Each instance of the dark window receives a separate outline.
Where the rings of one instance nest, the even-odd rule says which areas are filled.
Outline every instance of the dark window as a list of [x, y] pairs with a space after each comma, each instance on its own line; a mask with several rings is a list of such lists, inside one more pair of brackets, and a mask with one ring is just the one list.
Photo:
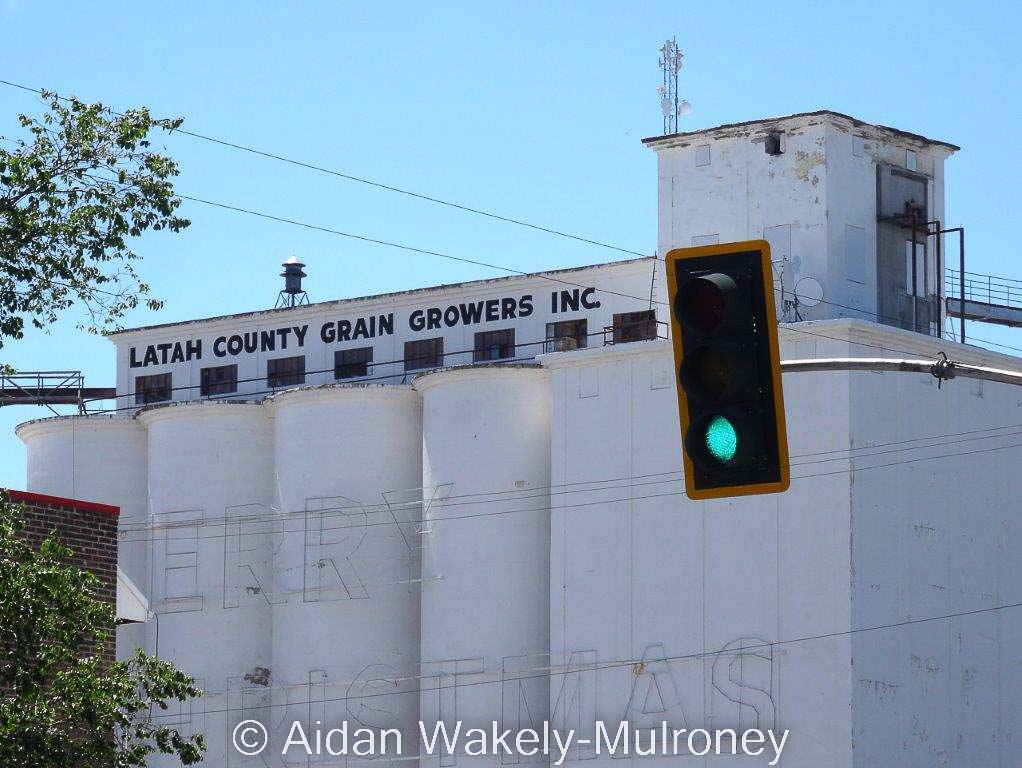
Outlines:
[[587, 319], [579, 319], [548, 323], [546, 327], [546, 339], [545, 352], [553, 352], [565, 351], [587, 347], [588, 338]]
[[336, 351], [334, 356], [335, 364], [335, 379], [343, 379], [368, 376], [373, 357], [373, 347], [363, 347]]
[[135, 377], [135, 405], [141, 405], [170, 400], [172, 396], [172, 373], [166, 373]]
[[657, 338], [656, 316], [653, 310], [635, 312], [621, 313], [613, 315], [613, 344], [653, 339]]
[[474, 362], [497, 360], [515, 357], [515, 329], [504, 329], [502, 330], [478, 332], [475, 335], [475, 343], [473, 357]]
[[200, 393], [203, 397], [237, 392], [237, 364], [222, 366], [201, 368]]
[[404, 349], [404, 370], [409, 371], [441, 367], [443, 363], [443, 337], [405, 342]]
[[299, 385], [305, 383], [305, 356], [300, 356], [272, 359], [267, 361], [267, 387], [274, 388]]

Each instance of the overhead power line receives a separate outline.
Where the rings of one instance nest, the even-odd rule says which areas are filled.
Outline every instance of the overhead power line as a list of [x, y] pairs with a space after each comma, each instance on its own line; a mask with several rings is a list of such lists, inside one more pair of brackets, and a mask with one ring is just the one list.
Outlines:
[[[833, 631], [802, 635], [773, 641], [753, 642], [735, 650], [701, 651], [657, 657], [656, 662], [679, 662], [732, 656], [737, 652], [762, 651], [830, 639], [898, 629], [1022, 608], [1022, 602], [1012, 602], [979, 608]], [[503, 674], [492, 679], [444, 682], [443, 690], [504, 684], [533, 679], [542, 679], [635, 666], [650, 659], [633, 658], [600, 662], [545, 666], [522, 670], [523, 674]], [[417, 694], [436, 691], [437, 687], [422, 687], [420, 682], [419, 687], [404, 690], [374, 692], [323, 698], [265, 704], [249, 710], [268, 710], [349, 701], [353, 699], [364, 699]], [[438, 675], [408, 675], [387, 679], [388, 683], [398, 686], [402, 682], [434, 678]], [[202, 708], [204, 714], [236, 712], [237, 708]], [[349, 686], [352, 681], [327, 681], [327, 686]], [[224, 695], [225, 691], [211, 695]], [[465, 673], [466, 678], [474, 673]]]
[[[350, 173], [299, 160], [275, 153], [178, 127], [174, 132], [219, 145], [346, 180], [479, 216], [523, 227], [548, 234], [631, 255], [645, 257], [651, 254], [622, 247], [562, 230], [532, 223], [525, 220], [425, 194]], [[43, 93], [40, 89], [6, 80], [0, 80], [0, 84], [38, 94]], [[111, 110], [115, 114], [122, 114]]]
[[[594, 287], [607, 294], [638, 301], [647, 306], [655, 305], [668, 307], [670, 303], [647, 296], [640, 296], [595, 286], [588, 286], [543, 273], [532, 273], [503, 265], [469, 258], [344, 231], [330, 227], [301, 221], [242, 207], [179, 193], [180, 198], [210, 206], [304, 228], [373, 244], [493, 269], [521, 276], [537, 278], [574, 287]], [[904, 354], [918, 354], [909, 350], [871, 345], [849, 339], [842, 339], [788, 325], [797, 332], [834, 340], [848, 342]], [[859, 314], [874, 318], [881, 322], [885, 320], [901, 322], [899, 318], [884, 316], [874, 312], [828, 300], [818, 299], [821, 303], [849, 310]], [[784, 293], [780, 287], [774, 286], [775, 293]]]
[[[789, 372], [831, 369], [836, 370], [894, 370], [928, 372], [940, 378], [953, 378], [953, 370], [958, 371], [963, 377], [987, 379], [1012, 384], [1022, 383], [1022, 378], [1013, 372], [951, 361], [952, 375], [937, 375], [934, 371], [934, 361], [920, 360], [900, 361], [888, 358], [856, 358], [828, 358], [826, 363], [818, 359], [782, 361], [782, 369]], [[830, 340], [878, 349], [883, 352], [919, 353], [830, 335], [793, 326], [786, 326], [789, 331]], [[367, 383], [405, 378], [427, 371], [404, 371], [356, 378], [354, 383]], [[257, 390], [219, 395], [216, 399], [242, 399], [276, 393], [280, 388], [266, 388]], [[107, 409], [93, 410], [94, 414], [114, 413], [137, 409], [139, 404], [129, 404]], [[510, 358], [494, 362], [505, 365], [535, 361], [537, 354], [524, 358]], [[373, 362], [374, 368], [405, 363], [405, 358]], [[546, 345], [550, 339], [515, 344], [515, 349]], [[169, 391], [191, 391], [202, 388], [196, 384], [172, 386]], [[306, 371], [306, 376], [334, 373], [334, 367]], [[444, 356], [466, 355], [476, 351], [472, 348], [444, 352]], [[236, 380], [238, 384], [264, 381], [266, 377], [259, 375]], [[131, 391], [116, 395], [115, 400], [132, 399], [137, 392]], [[112, 399], [108, 397], [84, 398], [83, 403]], [[605, 329], [586, 334], [587, 338], [605, 335]], [[627, 297], [631, 294], [617, 294]]]
[[[658, 492], [614, 498], [597, 498], [576, 503], [533, 506], [468, 513], [428, 518], [424, 517], [398, 521], [393, 520], [367, 521], [354, 525], [323, 526], [320, 531], [363, 530], [367, 528], [435, 523], [503, 516], [520, 513], [553, 512], [662, 498], [680, 497], [687, 493], [683, 490]], [[989, 446], [977, 449], [898, 459], [865, 466], [853, 466], [819, 472], [809, 472], [792, 477], [792, 481], [838, 475], [844, 475], [928, 461], [982, 454], [1022, 447], [1022, 443], [1015, 442], [1003, 445]], [[1013, 437], [1019, 433], [947, 441], [943, 443], [884, 451], [861, 455], [790, 463], [791, 468], [812, 464], [840, 461], [856, 461], [886, 454], [937, 448], [958, 443]], [[217, 519], [208, 523], [198, 520], [181, 525], [204, 526], [208, 524], [219, 526], [230, 523], [250, 523], [301, 520], [306, 511], [296, 513], [276, 512], [264, 516], [241, 517], [235, 520]], [[648, 482], [612, 484], [599, 488], [587, 488], [520, 497], [524, 500], [577, 493], [596, 493], [617, 488], [624, 489], [677, 482], [677, 479], [667, 478]], [[343, 510], [349, 509], [355, 512], [386, 511], [387, 505], [378, 503], [373, 505], [341, 506], [316, 511], [326, 517], [345, 517]], [[444, 498], [420, 502], [438, 507], [481, 506], [493, 502], [484, 500], [448, 503]], [[125, 533], [137, 534], [177, 527], [173, 525], [146, 524], [128, 528]], [[228, 535], [224, 530], [195, 536], [201, 540], [223, 539]], [[121, 541], [145, 542], [151, 540], [149, 535], [137, 536], [122, 536]], [[301, 533], [300, 529], [282, 533]]]
[[[288, 164], [429, 202], [505, 222], [627, 254], [646, 258], [649, 253], [615, 245], [589, 237], [531, 223], [523, 220], [402, 188], [357, 175], [300, 160], [235, 142], [182, 128], [178, 128], [174, 132], [212, 143]], [[815, 299], [821, 303], [844, 308], [881, 319], [894, 320], [899, 318], [885, 318], [869, 311], [820, 298]], [[1, 79], [0, 84], [36, 94], [42, 94], [42, 89]], [[195, 201], [248, 213], [254, 212], [196, 198], [187, 198]], [[977, 340], [1018, 351], [1022, 349], [979, 338]], [[304, 226], [317, 227], [278, 217], [278, 221]], [[499, 269], [503, 268], [481, 262], [480, 265]], [[359, 238], [371, 242], [386, 243], [368, 238]], [[1022, 282], [1008, 278], [997, 278], [1017, 282]], [[122, 114], [112, 109], [113, 114]], [[421, 253], [430, 253], [422, 249]], [[68, 98], [57, 96], [63, 100]]]
[[[537, 278], [574, 287], [594, 287], [607, 294], [638, 301], [647, 306], [660, 306], [669, 307], [669, 303], [650, 296], [640, 296], [595, 286], [587, 286], [542, 273], [532, 273], [503, 265], [469, 258], [344, 231], [335, 228], [314, 224], [234, 205], [183, 194], [178, 194], [182, 199], [261, 218], [377, 245], [484, 267], [517, 275]], [[900, 323], [900, 318], [884, 315], [837, 302], [821, 299], [815, 299], [821, 303], [843, 309], [884, 322]], [[842, 339], [788, 325], [797, 332], [843, 342], [853, 342], [861, 346], [871, 346], [885, 351], [906, 354], [918, 354], [908, 350], [867, 344], [849, 339]], [[774, 293], [785, 293], [781, 287], [774, 286]]]
[[[647, 485], [666, 484], [680, 480], [681, 469], [671, 471], [612, 477], [595, 480], [576, 481], [529, 487], [524, 489], [493, 489], [413, 501], [395, 502], [394, 506], [406, 508], [426, 504], [438, 504], [446, 508], [471, 504], [492, 504], [510, 500], [541, 498], [546, 495], [564, 495], [572, 493], [595, 493], [618, 488], [633, 488]], [[792, 454], [791, 459], [812, 459], [807, 461], [791, 461], [790, 467], [841, 461], [856, 461], [881, 455], [936, 448], [958, 443], [997, 440], [1022, 435], [1022, 422], [1000, 426], [930, 435], [892, 441], [871, 442], [867, 445]], [[340, 517], [347, 511], [385, 512], [391, 507], [385, 502], [334, 505], [322, 510], [312, 510], [324, 517]], [[239, 520], [245, 523], [274, 522], [300, 518], [311, 510], [288, 511], [281, 510], [263, 514], [247, 515]], [[121, 527], [120, 535], [163, 529], [170, 526], [157, 524], [135, 524]], [[416, 521], [398, 521], [402, 526]], [[226, 534], [218, 534], [209, 538], [219, 538]], [[222, 521], [218, 519], [213, 524], [220, 525]], [[904, 446], [892, 450], [890, 446]], [[545, 490], [549, 494], [536, 494]], [[381, 497], [388, 491], [381, 490]]]
[[[179, 128], [177, 132], [196, 138], [312, 170], [328, 174], [476, 214], [640, 257], [650, 257], [647, 253], [610, 244], [591, 238], [545, 227], [469, 206], [414, 192], [401, 188], [251, 147], [227, 140]], [[503, 266], [369, 237], [215, 201], [179, 194], [181, 198], [220, 208], [370, 243], [438, 257], [521, 275], [535, 275], [552, 281], [556, 278], [535, 273], [530, 273]], [[886, 317], [874, 312], [816, 297], [818, 302], [871, 317], [881, 322], [900, 320], [894, 317]], [[0, 79], [0, 84], [38, 94], [43, 91], [26, 85]], [[666, 302], [610, 291], [604, 291], [610, 294], [661, 305]], [[984, 339], [976, 340], [1017, 351], [1022, 349]], [[575, 287], [580, 285], [564, 281], [559, 281]], [[891, 351], [906, 353], [904, 349]]]
[[[358, 234], [194, 196], [179, 194], [178, 197], [210, 206], [368, 243], [483, 267], [521, 276], [530, 276], [574, 287], [591, 287], [540, 273], [532, 273], [506, 266]], [[176, 130], [196, 138], [359, 182], [482, 215], [641, 257], [650, 257], [639, 251], [619, 247], [590, 238], [536, 225], [467, 206], [399, 188], [250, 147], [226, 140], [181, 129]], [[820, 303], [840, 308], [884, 322], [898, 322], [898, 318], [882, 316], [878, 313], [824, 299], [817, 299]], [[667, 306], [667, 302], [648, 297], [599, 288], [605, 293], [642, 302], [648, 306], [656, 305]], [[847, 342], [853, 341], [799, 328], [791, 328], [797, 332], [831, 340]], [[1, 84], [40, 95], [41, 89], [0, 79]], [[912, 351], [854, 342], [861, 346], [870, 346], [888, 352], [916, 354]], [[976, 340], [1017, 351], [1022, 349], [984, 339]], [[780, 288], [775, 287], [775, 292], [783, 292]], [[96, 293], [110, 293], [96, 289]]]
[[[313, 224], [225, 203], [205, 199], [178, 193], [177, 197], [210, 206], [245, 214], [261, 218], [368, 243], [479, 266], [521, 276], [533, 277], [574, 287], [591, 287], [538, 272], [530, 272], [506, 266], [395, 242], [349, 232], [326, 226]], [[601, 288], [602, 292], [626, 298], [636, 299], [647, 305], [651, 303], [650, 297], [637, 296]], [[639, 253], [639, 257], [652, 259], [654, 257]]]

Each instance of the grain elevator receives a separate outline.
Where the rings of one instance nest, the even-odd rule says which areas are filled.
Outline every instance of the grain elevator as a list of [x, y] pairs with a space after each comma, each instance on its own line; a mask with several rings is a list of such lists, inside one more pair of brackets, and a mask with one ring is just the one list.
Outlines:
[[[1022, 614], [1004, 607], [1022, 600], [1022, 532], [1012, 502], [1022, 494], [1022, 446], [1010, 426], [1022, 416], [1022, 395], [1005, 383], [936, 380], [927, 374], [838, 371], [785, 374], [784, 386], [793, 480], [785, 494], [694, 502], [685, 497], [661, 261], [651, 258], [126, 330], [116, 333], [118, 408], [113, 414], [36, 420], [17, 427], [28, 452], [28, 490], [120, 505], [121, 568], [147, 591], [152, 618], [119, 631], [119, 653], [141, 646], [198, 677], [207, 694], [164, 720], [208, 735], [208, 764], [218, 766], [349, 765], [366, 760], [273, 753], [246, 758], [230, 748], [231, 730], [247, 718], [264, 722], [278, 745], [292, 722], [351, 722], [405, 732], [409, 752], [372, 762], [440, 768], [505, 765], [507, 757], [427, 756], [417, 747], [416, 723], [459, 719], [518, 727], [545, 722], [591, 734], [596, 720], [791, 729], [783, 766], [1009, 766], [1022, 761]], [[1020, 360], [946, 339], [939, 246], [922, 224], [944, 219], [944, 162], [955, 146], [828, 112], [815, 112], [648, 139], [659, 167], [659, 249], [763, 237], [772, 244], [783, 359], [952, 355], [961, 360], [1022, 372]], [[569, 760], [594, 767], [664, 760], [598, 755], [581, 744]], [[681, 757], [705, 765], [767, 765], [765, 758]]]

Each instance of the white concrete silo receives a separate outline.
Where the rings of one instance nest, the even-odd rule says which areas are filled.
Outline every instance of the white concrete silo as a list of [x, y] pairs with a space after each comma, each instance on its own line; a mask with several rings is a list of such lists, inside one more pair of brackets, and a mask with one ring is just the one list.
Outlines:
[[[549, 710], [549, 579], [550, 393], [547, 373], [534, 365], [486, 365], [442, 370], [417, 378], [414, 385], [423, 395], [423, 485], [437, 491], [427, 511], [422, 564], [421, 654], [424, 679], [420, 706], [427, 729], [439, 718], [452, 727], [459, 718], [469, 725], [487, 726], [496, 720], [505, 728], [541, 728]], [[438, 758], [434, 755], [423, 763], [435, 766]], [[492, 757], [467, 760], [491, 763]]]
[[[113, 505], [119, 508], [118, 567], [145, 594], [149, 582], [147, 514], [147, 457], [145, 429], [131, 417], [91, 416], [65, 416], [35, 420], [18, 425], [16, 432], [27, 448], [27, 489], [33, 492]], [[135, 646], [144, 641], [144, 629], [139, 625], [123, 625], [117, 629], [118, 657], [130, 656]]]
[[421, 448], [421, 402], [419, 394], [407, 386], [343, 384], [284, 392], [267, 401], [274, 418], [274, 458], [279, 506], [287, 522], [276, 557], [273, 650], [275, 680], [288, 688], [274, 693], [287, 716], [277, 719], [286, 728], [296, 719], [360, 727], [401, 729], [403, 755], [417, 755], [419, 620], [418, 533], [411, 521], [420, 518]]
[[157, 618], [149, 623], [148, 650], [175, 662], [183, 671], [197, 678], [206, 694], [191, 712], [182, 713], [180, 726], [204, 729], [209, 744], [205, 760], [216, 765], [231, 764], [239, 755], [230, 753], [227, 740], [234, 725], [246, 718], [268, 719], [271, 683], [271, 579], [274, 514], [272, 510], [272, 422], [263, 406], [251, 402], [197, 402], [149, 407], [137, 416], [148, 432], [148, 467], [150, 506], [153, 531], [150, 601]]

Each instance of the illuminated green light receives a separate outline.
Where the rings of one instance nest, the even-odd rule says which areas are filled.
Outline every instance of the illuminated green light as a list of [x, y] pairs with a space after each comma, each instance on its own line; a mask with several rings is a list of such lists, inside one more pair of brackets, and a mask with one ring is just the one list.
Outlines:
[[705, 434], [705, 444], [710, 455], [715, 459], [723, 463], [730, 461], [736, 455], [738, 446], [738, 438], [735, 428], [729, 420], [721, 416], [715, 416], [708, 424]]

